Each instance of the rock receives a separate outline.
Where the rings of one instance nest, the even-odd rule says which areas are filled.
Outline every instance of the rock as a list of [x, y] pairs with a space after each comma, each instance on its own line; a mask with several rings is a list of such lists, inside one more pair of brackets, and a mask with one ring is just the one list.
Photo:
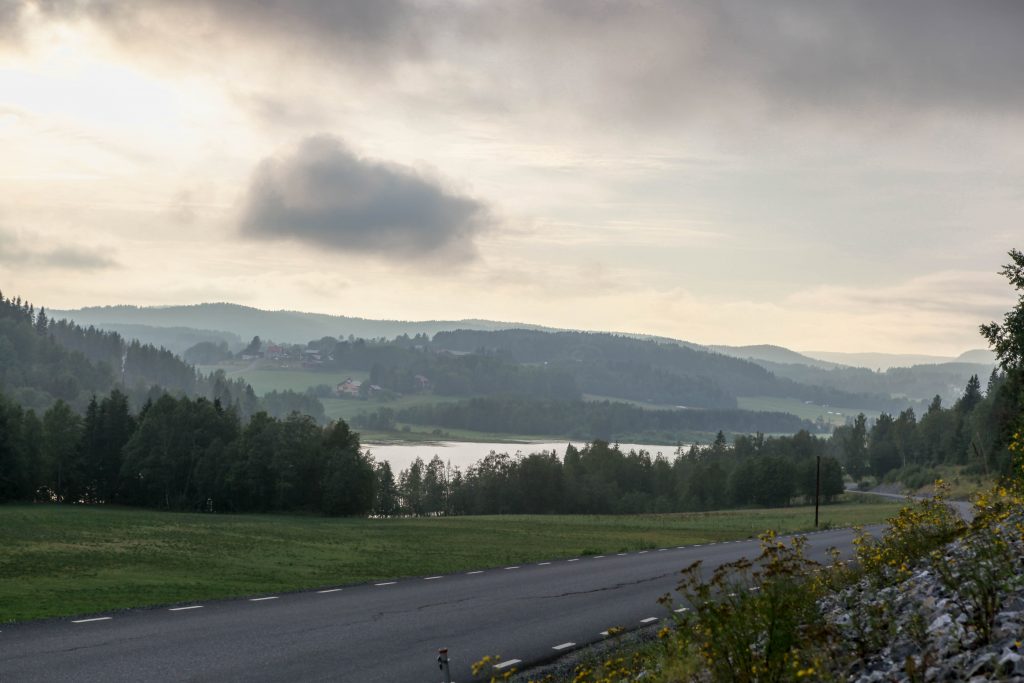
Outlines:
[[944, 632], [949, 630], [953, 623], [951, 616], [948, 614], [943, 614], [932, 621], [927, 630], [930, 633]]
[[1024, 658], [1019, 654], [1012, 652], [1005, 652], [996, 665], [995, 673], [1004, 676], [1012, 675], [1015, 676], [1024, 676]]

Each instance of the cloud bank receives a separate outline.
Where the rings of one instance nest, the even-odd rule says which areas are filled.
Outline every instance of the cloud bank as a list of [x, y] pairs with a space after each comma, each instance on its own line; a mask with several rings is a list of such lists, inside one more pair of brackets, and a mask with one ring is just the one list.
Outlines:
[[392, 260], [441, 259], [458, 264], [476, 256], [475, 238], [490, 224], [489, 212], [481, 202], [451, 192], [435, 179], [404, 166], [357, 156], [334, 136], [318, 135], [304, 139], [290, 156], [265, 158], [257, 167], [250, 182], [241, 221], [242, 234], [255, 239], [289, 240], [336, 251], [366, 254]]
[[[902, 114], [918, 110], [992, 112], [1017, 116], [1024, 101], [1024, 4], [1016, 0], [856, 0], [811, 3], [804, 0], [695, 0], [615, 3], [586, 0], [526, 0], [514, 3], [458, 2], [433, 3], [410, 0], [142, 0], [126, 4], [104, 0], [25, 0], [20, 7], [49, 19], [93, 22], [133, 48], [150, 50], [161, 44], [172, 60], [182, 59], [185, 43], [230, 59], [253, 44], [374, 78], [387, 78], [397, 66], [429, 68], [438, 64], [461, 73], [488, 72], [487, 64], [503, 64], [503, 72], [461, 82], [488, 84], [487, 99], [497, 97], [508, 106], [531, 106], [539, 98], [585, 109], [601, 105], [603, 117], [666, 121], [702, 113], [745, 118], [744, 108], [797, 115], [823, 111], [851, 122], [866, 115]], [[4, 24], [17, 25], [17, 14], [9, 9]]]
[[12, 266], [39, 266], [47, 268], [87, 271], [117, 267], [118, 263], [110, 256], [99, 250], [72, 245], [42, 248], [37, 248], [13, 232], [0, 228], [0, 263]]

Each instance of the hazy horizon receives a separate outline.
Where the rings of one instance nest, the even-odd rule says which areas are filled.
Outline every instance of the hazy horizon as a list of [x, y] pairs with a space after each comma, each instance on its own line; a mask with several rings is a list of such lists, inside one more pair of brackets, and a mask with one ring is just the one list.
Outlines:
[[1024, 152], [1015, 142], [1024, 132], [1024, 4], [997, 0], [966, 4], [948, 0], [811, 4], [746, 0], [606, 4], [536, 0], [509, 5], [461, 1], [239, 2], [235, 0], [145, 0], [126, 4], [97, 0], [0, 0], [0, 179], [0, 288], [51, 309], [225, 301], [257, 307], [393, 320], [481, 319], [662, 336], [699, 343], [950, 356], [985, 346], [977, 329], [1015, 304], [998, 271], [1019, 242]]

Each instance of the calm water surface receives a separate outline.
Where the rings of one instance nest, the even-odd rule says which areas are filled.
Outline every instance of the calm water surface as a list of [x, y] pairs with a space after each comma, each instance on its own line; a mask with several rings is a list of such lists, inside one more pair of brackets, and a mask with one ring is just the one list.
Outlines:
[[[502, 443], [464, 442], [394, 443], [380, 444], [368, 443], [364, 444], [364, 450], [368, 450], [376, 460], [389, 462], [395, 474], [408, 467], [418, 457], [427, 463], [436, 455], [453, 466], [457, 466], [464, 471], [471, 465], [487, 456], [490, 452], [527, 455], [538, 452], [555, 450], [559, 457], [563, 457], [567, 445], [571, 443], [581, 449], [587, 442], [569, 440], [557, 442]], [[675, 446], [633, 444], [621, 443], [620, 449], [627, 453], [631, 450], [646, 450], [654, 457], [660, 453], [670, 460], [674, 457]]]

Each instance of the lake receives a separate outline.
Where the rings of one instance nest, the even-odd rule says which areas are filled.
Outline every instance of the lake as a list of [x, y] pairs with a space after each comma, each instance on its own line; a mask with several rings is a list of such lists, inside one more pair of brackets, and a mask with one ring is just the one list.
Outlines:
[[[376, 460], [389, 462], [396, 476], [401, 470], [406, 469], [418, 457], [428, 463], [435, 455], [464, 471], [471, 465], [487, 456], [490, 452], [527, 455], [538, 452], [555, 450], [559, 457], [563, 457], [568, 442], [579, 448], [587, 444], [583, 441], [566, 441], [555, 442], [503, 443], [469, 442], [454, 442], [448, 441], [420, 443], [365, 443], [363, 449], [370, 452]], [[631, 450], [646, 450], [654, 457], [660, 453], [670, 460], [674, 457], [675, 446], [620, 443], [620, 449], [627, 454]]]

